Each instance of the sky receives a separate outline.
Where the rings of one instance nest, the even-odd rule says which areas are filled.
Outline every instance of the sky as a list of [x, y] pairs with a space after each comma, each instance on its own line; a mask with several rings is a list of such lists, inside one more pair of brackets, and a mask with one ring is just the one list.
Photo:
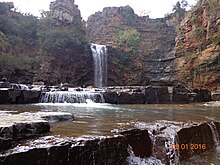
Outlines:
[[[95, 12], [100, 11], [105, 7], [116, 6], [124, 6], [129, 5], [134, 9], [136, 14], [143, 16], [144, 15], [149, 15], [151, 19], [152, 18], [159, 18], [164, 17], [164, 15], [171, 12], [173, 7], [173, 5], [175, 5], [178, 0], [75, 0], [75, 4], [77, 5], [81, 12], [81, 14], [84, 20], [87, 20], [88, 16], [95, 13]], [[16, 8], [23, 13], [30, 13], [36, 16], [40, 16], [40, 11], [44, 10], [47, 11], [49, 10], [49, 5], [51, 1], [56, 1], [54, 0], [0, 0], [2, 2], [14, 2], [14, 4], [15, 8]], [[191, 5], [195, 4], [195, 0], [187, 0], [187, 2]]]

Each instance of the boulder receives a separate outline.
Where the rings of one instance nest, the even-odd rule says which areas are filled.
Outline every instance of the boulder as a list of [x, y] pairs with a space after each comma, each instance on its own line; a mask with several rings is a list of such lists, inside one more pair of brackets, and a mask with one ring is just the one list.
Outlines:
[[21, 96], [21, 90], [19, 89], [9, 89], [9, 93], [10, 103], [15, 104], [17, 104], [18, 103]]
[[117, 92], [111, 91], [105, 91], [107, 92], [103, 92], [104, 100], [105, 98], [105, 103], [116, 104], [117, 104], [118, 98]]
[[209, 90], [200, 88], [201, 89], [194, 89], [193, 92], [195, 92], [197, 94], [195, 98], [196, 101], [199, 102], [209, 102], [211, 99], [211, 92], [210, 94]]
[[[184, 128], [180, 130], [177, 134], [178, 134], [178, 147], [180, 158], [179, 156], [180, 160], [182, 160], [187, 159], [192, 156], [195, 155], [208, 151], [210, 151], [214, 150], [215, 144], [215, 140], [213, 134], [213, 126], [215, 127], [215, 124], [213, 125], [213, 123], [204, 123], [197, 126], [192, 126], [188, 128]], [[220, 131], [219, 128], [219, 124], [216, 123], [216, 125], [218, 125], [218, 132]]]
[[144, 104], [145, 102], [145, 95], [143, 93], [139, 92], [119, 92], [118, 95], [118, 102], [116, 103], [121, 104]]
[[38, 135], [49, 131], [50, 129], [49, 123], [46, 121], [34, 116], [27, 116], [20, 114], [13, 114], [1, 113], [0, 116], [1, 119], [0, 124], [0, 149], [4, 149], [9, 147], [15, 142], [19, 139], [23, 139], [33, 137]]
[[152, 147], [153, 145], [151, 139], [149, 135], [148, 130], [133, 129], [131, 130], [120, 132], [120, 134], [125, 136], [127, 138], [128, 142], [128, 144], [132, 147], [133, 153], [134, 151], [135, 156], [139, 157], [144, 158], [150, 157], [152, 154]]
[[173, 87], [172, 102], [175, 103], [180, 104], [184, 104], [188, 103], [193, 102], [195, 101], [196, 93], [194, 93], [190, 90], [184, 86], [180, 84], [177, 85]]
[[34, 90], [23, 90], [21, 94], [21, 96], [19, 102], [19, 103], [24, 104], [34, 103], [38, 103], [40, 98], [41, 92], [42, 91]]
[[216, 90], [218, 91], [212, 91], [211, 93], [211, 97], [212, 101], [220, 101], [220, 90]]
[[146, 103], [149, 104], [165, 104], [170, 103], [172, 102], [171, 98], [172, 99], [170, 94], [168, 90], [168, 87], [158, 86], [150, 86], [145, 89]]
[[85, 164], [92, 164], [90, 163], [99, 164], [124, 164], [128, 155], [127, 148], [128, 146], [126, 138], [122, 136], [117, 136], [119, 137], [111, 137], [95, 138], [91, 140], [82, 140], [76, 145], [72, 147], [69, 154], [70, 156], [69, 158], [70, 164], [78, 164], [76, 165]]
[[0, 104], [9, 104], [10, 102], [9, 94], [9, 90], [7, 89], [1, 89], [0, 87]]
[[0, 88], [10, 88], [10, 83], [8, 82], [0, 82]]
[[128, 155], [127, 148], [128, 146], [126, 138], [122, 136], [116, 136], [114, 137], [94, 137], [70, 138], [61, 139], [59, 138], [45, 137], [38, 139], [34, 141], [28, 142], [23, 146], [19, 146], [9, 151], [4, 154], [0, 154], [0, 165], [17, 164], [49, 164], [53, 165], [68, 164], [82, 165], [83, 164], [124, 164]]
[[0, 150], [3, 150], [10, 147], [12, 145], [13, 135], [13, 125], [9, 125], [11, 124], [7, 125], [0, 125]]

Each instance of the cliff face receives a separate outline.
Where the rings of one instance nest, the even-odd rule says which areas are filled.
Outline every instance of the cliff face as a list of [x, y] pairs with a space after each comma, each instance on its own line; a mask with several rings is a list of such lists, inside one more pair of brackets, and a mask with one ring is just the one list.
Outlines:
[[[46, 31], [46, 35], [49, 37], [42, 43], [43, 50], [41, 55], [43, 59], [38, 74], [36, 75], [36, 79], [45, 81], [46, 79], [47, 84], [57, 84], [65, 82], [74, 85], [85, 85], [83, 84], [92, 85], [93, 83], [93, 66], [91, 52], [86, 38], [86, 34], [85, 27], [82, 21], [81, 15], [77, 5], [74, 4], [74, 0], [56, 0], [55, 2], [51, 2], [50, 9], [50, 13], [49, 11], [47, 20], [52, 20], [51, 26], [49, 31], [47, 32], [47, 26], [46, 28], [43, 22], [43, 35]], [[50, 40], [50, 35], [55, 37]]]
[[[171, 26], [168, 26], [165, 19], [150, 19], [147, 17], [140, 17], [136, 15], [131, 7], [127, 6], [123, 7], [112, 7], [104, 8], [102, 12], [98, 12], [90, 16], [87, 23], [87, 31], [91, 41], [95, 43], [104, 44], [108, 46], [108, 85], [144, 85], [149, 84], [150, 80], [156, 79], [160, 80], [165, 79], [169, 80], [172, 79], [172, 65], [174, 57], [173, 49], [175, 45], [175, 28]], [[120, 42], [120, 34], [127, 34], [124, 36], [129, 36], [129, 33], [135, 32], [139, 38], [138, 44], [129, 47], [127, 40]], [[122, 32], [128, 32], [128, 33], [121, 33]]]
[[72, 85], [82, 85], [84, 84], [93, 85], [93, 66], [91, 53], [86, 36], [85, 26], [82, 20], [78, 7], [74, 4], [74, 0], [57, 0], [51, 3], [50, 7], [50, 11], [46, 13], [40, 20], [30, 15], [23, 15], [20, 13], [14, 12], [10, 10], [14, 6], [9, 3], [0, 3], [0, 77], [6, 76], [10, 82], [31, 83], [35, 81], [42, 81], [49, 85], [54, 85], [67, 82]]
[[176, 51], [175, 55], [177, 60], [175, 60], [177, 73], [176, 76], [177, 80], [191, 87], [205, 87], [211, 89], [219, 89], [220, 75], [220, 40], [220, 1], [218, 0], [211, 1], [207, 0], [201, 0], [188, 14], [182, 22], [178, 30], [178, 35], [176, 39]]

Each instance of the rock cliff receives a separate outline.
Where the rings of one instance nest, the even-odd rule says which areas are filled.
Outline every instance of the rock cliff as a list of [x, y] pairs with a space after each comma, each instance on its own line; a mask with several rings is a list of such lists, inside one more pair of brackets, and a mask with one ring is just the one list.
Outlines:
[[[108, 85], [144, 85], [149, 84], [150, 80], [157, 78], [158, 79], [172, 79], [172, 65], [174, 57], [173, 49], [175, 45], [175, 27], [166, 25], [166, 19], [150, 19], [147, 17], [140, 17], [134, 13], [133, 9], [129, 6], [123, 7], [110, 7], [104, 8], [102, 12], [98, 12], [92, 15], [88, 18], [87, 25], [87, 29], [91, 42], [96, 43], [108, 45]], [[138, 44], [129, 47], [125, 40], [121, 44], [119, 40], [120, 38], [121, 32], [130, 32], [134, 31], [138, 34], [139, 38]]]
[[54, 35], [54, 39], [52, 41], [52, 45], [46, 41], [42, 43], [48, 47], [55, 47], [52, 49], [46, 49], [46, 52], [43, 52], [43, 60], [38, 73], [36, 77], [39, 80], [46, 80], [48, 84], [57, 84], [65, 82], [74, 85], [93, 84], [93, 70], [90, 68], [93, 68], [91, 52], [90, 51], [89, 45], [86, 40], [86, 33], [85, 29], [78, 6], [74, 4], [74, 0], [56, 0], [55, 2], [51, 2], [50, 9], [47, 19], [53, 19], [50, 27], [46, 27], [45, 31], [47, 32], [47, 28], [51, 30], [47, 33], [49, 38], [52, 35]]
[[200, 0], [196, 6], [192, 8], [192, 9], [181, 23], [178, 30], [178, 35], [176, 39], [176, 52], [175, 54], [176, 58], [175, 62], [177, 71], [177, 80], [191, 87], [203, 87], [211, 89], [219, 89], [220, 75], [219, 73], [220, 69], [220, 31], [220, 1], [218, 0], [211, 1], [207, 0]]

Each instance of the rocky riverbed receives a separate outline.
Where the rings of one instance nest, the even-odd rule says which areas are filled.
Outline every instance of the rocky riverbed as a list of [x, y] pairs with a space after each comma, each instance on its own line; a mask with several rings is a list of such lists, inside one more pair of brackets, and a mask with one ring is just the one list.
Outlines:
[[53, 164], [89, 164], [93, 163], [98, 164], [130, 164], [134, 163], [138, 164], [142, 161], [160, 164], [178, 164], [180, 161], [185, 160], [192, 156], [206, 152], [215, 150], [217, 143], [215, 136], [220, 134], [220, 123], [216, 122], [206, 123], [192, 123], [188, 124], [175, 122], [158, 121], [155, 123], [143, 123], [139, 125], [139, 129], [131, 129], [117, 132], [112, 136], [87, 136], [76, 138], [61, 138], [54, 136], [46, 136], [38, 138], [34, 140], [28, 140], [0, 153], [0, 162], [2, 165], [15, 164]]

